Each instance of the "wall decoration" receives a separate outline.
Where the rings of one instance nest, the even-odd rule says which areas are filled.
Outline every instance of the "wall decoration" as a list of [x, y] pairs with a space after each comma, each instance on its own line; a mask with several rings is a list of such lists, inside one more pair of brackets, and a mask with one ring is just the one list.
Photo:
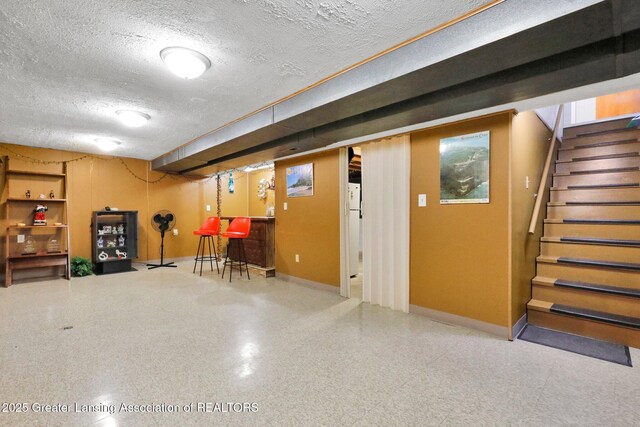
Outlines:
[[52, 199], [56, 198], [55, 197], [54, 191], [52, 189], [49, 194], [49, 198]]
[[440, 144], [440, 204], [481, 203], [489, 203], [490, 141], [490, 131], [484, 131], [477, 133], [441, 139]]
[[234, 193], [234, 181], [233, 176], [231, 171], [229, 174], [228, 189], [229, 193]]
[[55, 237], [50, 237], [47, 243], [47, 253], [58, 253], [62, 252], [61, 249], [60, 241]]
[[33, 237], [29, 235], [26, 239], [26, 240], [23, 247], [22, 248], [22, 254], [25, 255], [31, 255], [36, 253], [35, 245], [35, 241]]
[[47, 225], [47, 221], [45, 215], [45, 213], [48, 209], [48, 207], [44, 205], [38, 204], [34, 210], [35, 214], [34, 213], [34, 218], [33, 225], [40, 226], [45, 226]]
[[30, 190], [27, 190], [25, 194], [25, 198], [28, 199], [32, 198], [31, 197], [31, 193]]
[[286, 187], [287, 197], [313, 196], [313, 163], [305, 164], [286, 168]]
[[267, 190], [269, 186], [269, 182], [267, 179], [263, 178], [259, 181], [258, 188], [258, 197], [261, 199], [266, 199], [267, 197]]

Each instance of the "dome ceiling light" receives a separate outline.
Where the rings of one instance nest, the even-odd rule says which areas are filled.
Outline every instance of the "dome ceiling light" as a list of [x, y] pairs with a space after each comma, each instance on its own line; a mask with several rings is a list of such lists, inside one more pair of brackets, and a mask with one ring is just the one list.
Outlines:
[[112, 151], [116, 149], [121, 143], [120, 141], [110, 138], [96, 138], [94, 141], [97, 146], [103, 151]]
[[193, 79], [200, 76], [211, 66], [211, 62], [207, 57], [200, 53], [191, 49], [180, 47], [168, 47], [160, 50], [160, 57], [170, 70], [179, 77], [187, 79]]
[[132, 127], [140, 127], [145, 125], [150, 118], [149, 115], [141, 112], [130, 110], [117, 110], [116, 113], [119, 119], [125, 126]]

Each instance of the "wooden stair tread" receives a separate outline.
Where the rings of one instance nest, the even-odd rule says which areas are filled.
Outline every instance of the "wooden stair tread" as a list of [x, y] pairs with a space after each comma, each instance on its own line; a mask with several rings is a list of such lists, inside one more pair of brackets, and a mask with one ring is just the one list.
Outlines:
[[629, 206], [633, 206], [640, 205], [640, 201], [564, 201], [560, 202], [548, 202], [546, 206], [570, 206], [593, 205], [600, 205]]
[[640, 187], [640, 182], [635, 183], [631, 183], [609, 184], [603, 184], [581, 185], [572, 185], [565, 187], [551, 187], [550, 190], [553, 191], [583, 190], [598, 189], [608, 189], [631, 188], [635, 188]]
[[590, 283], [545, 277], [537, 276], [532, 279], [532, 284], [553, 287], [553, 286], [578, 290], [615, 295], [636, 298], [640, 298], [640, 289], [628, 288], [618, 286], [595, 283]]
[[618, 315], [594, 310], [572, 307], [567, 305], [557, 304], [551, 304], [550, 312], [596, 321], [637, 329], [640, 329], [640, 318]]
[[[602, 135], [602, 134], [613, 133], [613, 134], [625, 131], [630, 131], [637, 130], [637, 128], [633, 127], [630, 128], [625, 126], [623, 127], [596, 131], [579, 133], [572, 137], [565, 138], [564, 140], [568, 140], [577, 139], [589, 136]], [[632, 120], [630, 117], [628, 121]]]
[[640, 167], [633, 166], [629, 167], [601, 169], [586, 170], [565, 172], [554, 173], [553, 176], [564, 176], [593, 174], [610, 173], [633, 172], [640, 171]]
[[532, 299], [528, 302], [527, 307], [529, 308], [541, 311], [546, 311], [548, 312], [553, 304], [549, 302]]
[[636, 289], [620, 287], [608, 285], [571, 281], [558, 279], [554, 283], [555, 286], [570, 288], [615, 295], [626, 296], [636, 298], [640, 298], [640, 289]]
[[640, 220], [628, 220], [622, 219], [618, 220], [612, 219], [580, 219], [562, 218], [557, 219], [545, 219], [544, 222], [546, 223], [561, 224], [573, 224], [596, 225], [640, 225]]
[[569, 147], [559, 147], [559, 151], [566, 151], [580, 149], [596, 148], [617, 145], [632, 144], [640, 141], [640, 139], [636, 138], [634, 139], [629, 139], [612, 141], [592, 143], [589, 143], [581, 145], [577, 145]]
[[556, 262], [560, 264], [571, 264], [616, 269], [631, 270], [636, 271], [640, 271], [640, 264], [624, 262], [608, 261], [597, 260], [591, 259], [573, 258], [565, 257], [556, 257]]
[[622, 158], [627, 158], [640, 157], [640, 152], [629, 152], [627, 153], [620, 153], [603, 155], [582, 157], [577, 157], [570, 160], [557, 160], [555, 164], [562, 164], [580, 162], [586, 161], [601, 160], [615, 159]]
[[595, 267], [599, 267], [625, 270], [640, 271], [640, 264], [632, 263], [610, 261], [606, 261], [591, 259], [574, 258], [564, 257], [558, 257], [543, 255], [541, 255], [535, 258], [538, 263], [563, 264], [571, 264]]
[[599, 245], [613, 245], [617, 246], [640, 247], [640, 240], [634, 240], [614, 239], [606, 238], [585, 237], [563, 236], [555, 237], [553, 236], [546, 236], [541, 238], [541, 242], [562, 243], [577, 243]]

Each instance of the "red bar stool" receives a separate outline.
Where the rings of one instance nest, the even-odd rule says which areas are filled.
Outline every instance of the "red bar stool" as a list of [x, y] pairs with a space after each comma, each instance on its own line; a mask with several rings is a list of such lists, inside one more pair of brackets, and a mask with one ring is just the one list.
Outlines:
[[237, 253], [239, 266], [240, 274], [242, 277], [242, 263], [243, 258], [248, 279], [250, 279], [246, 258], [246, 254], [244, 246], [244, 239], [248, 237], [251, 225], [251, 219], [247, 217], [236, 217], [229, 225], [226, 231], [222, 233], [222, 236], [229, 239], [229, 243], [227, 249], [227, 256], [224, 263], [222, 277], [223, 279], [227, 263], [230, 263], [230, 273], [229, 278], [231, 283], [231, 277], [234, 266], [234, 261], [231, 255], [232, 244], [234, 245]]
[[[218, 256], [213, 237], [220, 234], [220, 217], [208, 217], [199, 229], [194, 231], [193, 234], [200, 236], [199, 242], [194, 265], [193, 272], [194, 274], [195, 272], [198, 261], [200, 261], [200, 277], [202, 274], [202, 267], [204, 260], [209, 260], [211, 265], [211, 271], [213, 271], [213, 260], [215, 260], [217, 272], [219, 273]], [[205, 257], [205, 243], [209, 248], [209, 255]], [[212, 246], [213, 248], [213, 257], [212, 254]]]

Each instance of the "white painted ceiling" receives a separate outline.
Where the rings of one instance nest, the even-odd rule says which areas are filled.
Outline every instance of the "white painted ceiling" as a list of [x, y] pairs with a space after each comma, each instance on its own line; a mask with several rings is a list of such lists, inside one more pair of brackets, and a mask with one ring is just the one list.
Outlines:
[[[31, 146], [99, 153], [92, 141], [97, 137], [113, 137], [123, 142], [113, 155], [150, 159], [157, 157], [201, 135], [286, 96], [394, 45], [464, 14], [488, 2], [484, 0], [408, 0], [404, 1], [382, 0], [179, 0], [175, 1], [61, 0], [3, 0], [0, 4], [0, 141]], [[185, 46], [201, 52], [211, 59], [212, 66], [201, 78], [182, 81], [166, 70], [158, 53], [166, 46]], [[115, 110], [134, 109], [151, 115], [151, 121], [144, 128], [126, 128], [116, 120]]]

